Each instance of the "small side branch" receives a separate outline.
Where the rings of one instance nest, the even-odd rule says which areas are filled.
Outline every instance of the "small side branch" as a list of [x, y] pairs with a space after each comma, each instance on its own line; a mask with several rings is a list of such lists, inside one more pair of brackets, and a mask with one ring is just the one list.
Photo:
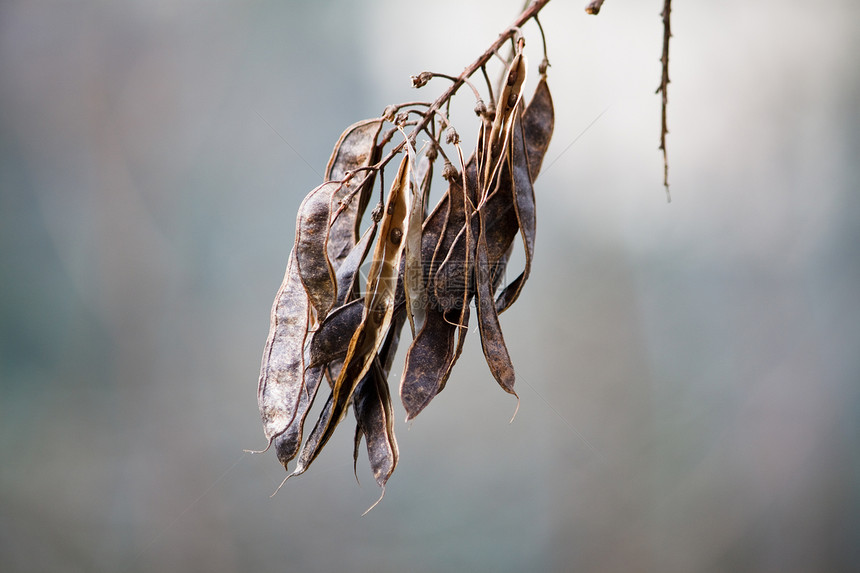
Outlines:
[[493, 57], [501, 46], [511, 39], [518, 36], [520, 27], [533, 18], [548, 4], [550, 0], [534, 0], [514, 21], [507, 29], [500, 33], [498, 37], [482, 55], [465, 69], [458, 77], [454, 78], [451, 86], [431, 104], [423, 117], [408, 135], [406, 139], [395, 146], [378, 162], [372, 167], [380, 172], [384, 166], [388, 164], [395, 155], [401, 151], [407, 141], [414, 142], [418, 134], [427, 127], [438, 110], [444, 105], [449, 107], [451, 98], [464, 83]]
[[667, 112], [668, 96], [667, 89], [670, 81], [669, 76], [669, 44], [671, 36], [670, 16], [671, 8], [671, 0], [665, 0], [663, 10], [661, 14], [663, 21], [664, 32], [662, 54], [661, 60], [662, 66], [662, 73], [661, 82], [655, 93], [662, 93], [662, 101], [661, 136], [659, 149], [663, 151], [664, 169], [664, 185], [666, 189], [667, 201], [671, 202], [671, 196], [669, 191], [668, 174], [668, 164], [666, 144], [666, 135], [668, 134], [667, 119]]
[[585, 10], [587, 14], [597, 15], [599, 12], [605, 0], [592, 0], [587, 6]]

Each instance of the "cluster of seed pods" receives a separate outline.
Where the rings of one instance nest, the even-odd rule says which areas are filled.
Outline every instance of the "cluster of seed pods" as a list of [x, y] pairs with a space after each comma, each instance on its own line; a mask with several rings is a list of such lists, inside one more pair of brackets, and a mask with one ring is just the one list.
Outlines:
[[[461, 352], [470, 320], [477, 320], [483, 351], [493, 377], [505, 391], [515, 395], [515, 374], [498, 319], [517, 299], [528, 277], [534, 252], [536, 224], [534, 185], [552, 134], [555, 115], [543, 63], [535, 92], [527, 102], [522, 94], [527, 65], [520, 42], [492, 106], [480, 110], [481, 123], [475, 151], [465, 160], [455, 131], [449, 129], [446, 144], [460, 167], [444, 158], [443, 176], [448, 187], [432, 211], [427, 210], [434, 164], [445, 150], [434, 134], [449, 126], [444, 117], [432, 120], [431, 143], [418, 152], [412, 147], [416, 137], [406, 137], [400, 147], [402, 157], [386, 197], [365, 217], [377, 179], [384, 177], [383, 153], [395, 135], [409, 125], [408, 114], [391, 114], [350, 125], [337, 142], [325, 172], [325, 181], [306, 196], [298, 211], [295, 239], [284, 278], [274, 301], [258, 386], [258, 400], [265, 436], [285, 468], [298, 457], [290, 477], [307, 471], [351, 406], [355, 417], [355, 458], [364, 439], [372, 472], [383, 490], [398, 461], [388, 376], [405, 324], [411, 336], [398, 391], [409, 420], [415, 418], [444, 387]], [[518, 235], [526, 255], [523, 273], [504, 286], [505, 266]], [[306, 433], [304, 424], [321, 388], [327, 396], [314, 426]]]

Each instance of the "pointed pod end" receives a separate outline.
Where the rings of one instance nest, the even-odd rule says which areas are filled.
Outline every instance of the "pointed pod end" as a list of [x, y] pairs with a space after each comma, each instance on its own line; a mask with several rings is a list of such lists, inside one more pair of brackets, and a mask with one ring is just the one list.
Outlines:
[[419, 400], [412, 400], [402, 399], [403, 405], [407, 413], [405, 421], [407, 423], [411, 423], [414, 419], [429, 403], [432, 399], [432, 397], [423, 397]]
[[404, 405], [407, 412], [405, 420], [404, 419], [405, 423], [410, 425], [410, 428], [415, 418], [424, 408], [413, 409], [408, 406]]
[[366, 515], [379, 504], [382, 500], [385, 494], [385, 487], [386, 486], [382, 485], [382, 491], [380, 497], [363, 513], [362, 514], [362, 518]]
[[501, 371], [494, 369], [492, 372], [499, 386], [507, 393], [512, 395], [517, 398], [519, 403], [519, 397], [514, 388], [516, 377], [512, 367], [511, 367]]
[[293, 460], [297, 453], [297, 445], [295, 442], [295, 438], [291, 436], [283, 437], [283, 433], [281, 436], [277, 437], [274, 442], [276, 453], [278, 460], [283, 466], [285, 470], [290, 471], [288, 467], [289, 462]]
[[410, 370], [409, 358], [407, 358], [407, 362], [401, 382], [400, 389], [401, 402], [407, 414], [406, 419], [407, 423], [411, 422], [432, 400], [438, 392], [434, 381], [429, 383], [421, 379], [427, 377], [417, 376], [413, 376], [414, 372]]
[[256, 454], [261, 454], [267, 452], [270, 448], [274, 440], [274, 437], [270, 438], [269, 438], [267, 443], [264, 449], [261, 450], [257, 450], [243, 449], [244, 454], [245, 453]]
[[518, 395], [514, 392], [514, 396], [517, 398], [517, 402], [514, 413], [513, 414], [508, 424], [513, 423], [513, 422], [516, 417], [517, 414], [520, 406], [520, 399]]
[[295, 474], [288, 474], [276, 489], [270, 496], [270, 498], [273, 498], [279, 491], [290, 477], [291, 477]]
[[354, 476], [358, 485], [361, 486], [359, 478], [357, 474], [357, 463], [361, 440], [363, 433], [360, 425], [357, 425], [354, 440], [354, 449], [353, 453], [354, 465]]

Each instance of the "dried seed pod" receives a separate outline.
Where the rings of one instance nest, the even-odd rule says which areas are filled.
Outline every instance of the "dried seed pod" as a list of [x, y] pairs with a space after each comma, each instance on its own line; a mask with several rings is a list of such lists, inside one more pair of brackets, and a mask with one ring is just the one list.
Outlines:
[[[429, 194], [432, 175], [432, 162], [427, 162], [424, 171], [423, 178], [420, 184], [414, 178], [410, 181], [411, 199], [409, 211], [406, 241], [404, 251], [404, 264], [402, 285], [404, 290], [406, 314], [408, 319], [413, 337], [423, 324], [427, 299], [422, 260], [422, 227], [424, 218], [426, 214], [426, 198]], [[415, 167], [415, 153], [407, 139], [407, 148], [409, 160]], [[417, 171], [417, 165], [412, 171]]]
[[355, 390], [354, 409], [357, 424], [355, 438], [354, 459], [356, 459], [362, 435], [366, 440], [369, 462], [377, 484], [384, 489], [386, 483], [395, 469], [399, 456], [397, 444], [393, 429], [393, 409], [387, 381], [377, 358], [367, 374]]
[[443, 312], [431, 307], [427, 313], [425, 323], [411, 344], [407, 354], [400, 386], [400, 396], [407, 413], [407, 420], [414, 418], [440, 391], [455, 359], [455, 335], [458, 327], [445, 319]]
[[[486, 203], [478, 209], [484, 220], [483, 239], [479, 240], [480, 253], [477, 268], [489, 273], [489, 283], [476, 282], [483, 293], [477, 308], [482, 309], [483, 335], [491, 344], [485, 344], [485, 352], [492, 356], [496, 354], [490, 347], [503, 340], [497, 327], [488, 326], [486, 321], [497, 323], [497, 317], [493, 321], [492, 293], [501, 277], [500, 266], [504, 264], [520, 223], [512, 199], [514, 180], [512, 173], [519, 179], [525, 170], [539, 171], [552, 131], [552, 102], [545, 82], [541, 82], [532, 101], [523, 113], [522, 121], [514, 125], [512, 141], [520, 146], [516, 156], [517, 169], [510, 164], [505, 168], [498, 190], [509, 189], [511, 194], [503, 192], [491, 193]], [[444, 386], [457, 355], [454, 349], [454, 335], [458, 326], [445, 321], [443, 314], [437, 311], [428, 315], [428, 323], [410, 347], [401, 384], [401, 396], [410, 419], [417, 415]], [[466, 257], [466, 229], [463, 225], [452, 242], [445, 225], [437, 246], [450, 245], [446, 259], [434, 276], [436, 297], [442, 308], [455, 310], [454, 301], [459, 300], [455, 292], [448, 291], [448, 285], [463, 284], [452, 261], [463, 261]], [[513, 372], [506, 349], [498, 351], [499, 364], [491, 364], [491, 369], [502, 387], [513, 392]], [[459, 204], [457, 200], [451, 201], [451, 196], [456, 195], [462, 186], [451, 185], [445, 206]], [[522, 141], [530, 152], [526, 167]], [[482, 232], [477, 214], [473, 220], [479, 224], [475, 234]], [[482, 244], [487, 241], [487, 252], [484, 256]], [[534, 199], [532, 194], [522, 193], [523, 197]], [[531, 245], [534, 231], [530, 231]], [[529, 125], [529, 130], [525, 132], [524, 125]]]
[[315, 427], [303, 448], [296, 468], [291, 475], [299, 475], [307, 469], [330, 438], [351, 400], [356, 386], [368, 371], [392, 321], [397, 283], [404, 243], [401, 239], [395, 243], [391, 239], [393, 229], [399, 229], [401, 238], [407, 223], [407, 199], [410, 165], [408, 157], [403, 160], [388, 197], [368, 278], [362, 321], [350, 341], [344, 363], [332, 388], [332, 393]]
[[394, 315], [388, 332], [385, 341], [379, 351], [378, 354], [384, 376], [388, 377], [395, 355], [399, 346], [401, 330], [405, 322], [405, 317], [402, 311], [402, 306], [395, 301]]
[[404, 322], [402, 313], [394, 321], [379, 352], [370, 369], [356, 389], [353, 400], [356, 423], [354, 446], [354, 467], [357, 462], [358, 452], [362, 436], [366, 438], [368, 456], [371, 469], [379, 486], [383, 488], [396, 467], [399, 456], [393, 425], [393, 411], [387, 378], [399, 340], [399, 334]]
[[518, 121], [519, 127], [514, 130], [514, 136], [511, 141], [510, 159], [511, 163], [513, 204], [525, 252], [525, 267], [522, 273], [503, 290], [497, 298], [496, 305], [499, 314], [509, 308], [518, 297], [529, 275], [534, 251], [536, 228], [535, 200], [533, 182], [539, 173], [542, 161], [552, 134], [554, 122], [554, 114], [551, 96], [544, 77], [542, 78], [528, 107]]
[[503, 156], [505, 152], [505, 143], [509, 135], [511, 128], [512, 119], [522, 96], [522, 90], [526, 77], [526, 59], [518, 44], [518, 50], [508, 68], [506, 80], [499, 97], [494, 121], [484, 143], [484, 152], [480, 167], [482, 191], [482, 197], [489, 194], [489, 189], [492, 185], [503, 161]]
[[307, 370], [304, 374], [304, 387], [300, 393], [294, 416], [284, 432], [275, 437], [274, 444], [277, 457], [287, 471], [288, 464], [298, 454], [302, 439], [305, 420], [317, 394], [324, 371], [324, 367], [315, 367]]
[[483, 351], [487, 362], [493, 375], [501, 387], [507, 392], [517, 396], [514, 390], [515, 372], [504, 339], [499, 321], [492, 290], [492, 276], [489, 271], [490, 266], [484, 220], [480, 210], [478, 214], [479, 224], [479, 230], [476, 253], [476, 304], [481, 342]]
[[504, 125], [509, 122], [522, 94], [522, 87], [526, 79], [527, 70], [525, 57], [519, 45], [518, 50], [508, 68], [506, 81], [498, 100], [491, 141], [497, 141], [501, 139], [500, 135], [504, 130]]
[[326, 249], [331, 212], [332, 196], [342, 188], [342, 184], [335, 182], [328, 182], [321, 185], [310, 192], [303, 201], [299, 209], [296, 234], [296, 258], [298, 271], [315, 313], [317, 322], [323, 320], [334, 304], [337, 297], [337, 284], [334, 270], [330, 262]]
[[455, 307], [462, 294], [461, 287], [465, 284], [463, 264], [467, 260], [465, 243], [461, 244], [456, 253], [452, 253], [453, 246], [460, 237], [458, 233], [463, 233], [464, 237], [460, 240], [465, 242], [465, 232], [464, 227], [466, 220], [465, 204], [474, 203], [477, 190], [477, 167], [475, 156], [471, 156], [464, 170], [468, 193], [464, 191], [463, 183], [464, 177], [450, 181], [445, 206], [446, 210], [439, 236], [432, 257], [429, 269], [432, 274], [432, 287], [428, 289], [433, 293], [435, 301], [444, 311]]
[[345, 304], [332, 311], [313, 334], [310, 342], [309, 355], [307, 362], [309, 367], [321, 366], [338, 359], [345, 357], [350, 340], [360, 324], [364, 311], [364, 299], [357, 299]]
[[[465, 213], [459, 228], [459, 232], [451, 238], [450, 234], [440, 241], [441, 248], [449, 245], [444, 258], [435, 270], [433, 281], [433, 291], [437, 302], [443, 310], [449, 310], [461, 307], [464, 285], [468, 284], [468, 280], [471, 275], [470, 267], [467, 263], [474, 260], [474, 240], [470, 241], [470, 237], [477, 237], [479, 230], [479, 223], [477, 213], [472, 213], [470, 227], [466, 228]], [[511, 205], [510, 196], [504, 193], [491, 193], [488, 199], [481, 204], [478, 208], [486, 219], [488, 230], [493, 236], [493, 240], [487, 240], [492, 252], [490, 259], [494, 263], [507, 248], [507, 243], [503, 247], [498, 241], [509, 237], [508, 245], [516, 233], [516, 219]]]
[[[549, 88], [543, 80], [538, 86], [532, 100], [522, 114], [522, 121], [514, 124], [514, 135], [509, 140], [509, 148], [514, 138], [524, 143], [526, 151], [519, 145], [521, 155], [516, 170], [510, 162], [504, 162], [497, 182], [478, 209], [482, 212], [486, 227], [489, 263], [493, 266], [497, 265], [506, 251], [510, 248], [520, 226], [513, 198], [514, 180], [513, 173], [519, 182], [518, 187], [524, 191], [519, 194], [523, 216], [534, 220], [534, 198], [532, 185], [527, 178], [534, 179], [538, 174], [552, 134], [554, 118]], [[443, 245], [449, 245], [442, 262], [434, 267], [435, 273], [431, 287], [437, 300], [443, 303], [456, 300], [449, 291], [450, 286], [462, 284], [464, 268], [461, 262], [466, 260], [466, 230], [462, 225], [453, 239], [442, 240]], [[534, 225], [532, 221], [526, 225], [529, 234], [527, 244], [532, 244], [532, 251], [526, 253], [530, 260], [533, 251], [534, 237]], [[478, 234], [478, 221], [476, 215], [472, 220], [474, 236]], [[512, 294], [523, 285], [521, 281], [508, 295]], [[498, 308], [506, 309], [509, 305], [497, 303]], [[454, 308], [443, 304], [444, 309]], [[523, 164], [526, 155], [528, 165]], [[531, 206], [525, 203], [531, 199]]]
[[530, 173], [532, 181], [536, 181], [553, 133], [554, 123], [554, 109], [553, 102], [546, 78], [542, 77], [538, 84], [532, 97], [522, 115], [523, 132], [526, 145]]
[[363, 300], [352, 299], [356, 294], [356, 282], [359, 276], [358, 269], [365, 259], [376, 233], [378, 224], [375, 220], [343, 261], [336, 274], [338, 286], [337, 308], [331, 311], [316, 330], [311, 334], [308, 356], [306, 360], [309, 367], [324, 365], [335, 360], [341, 359], [345, 356], [349, 341], [360, 323], [363, 310]]
[[[338, 210], [338, 215], [332, 223], [329, 233], [327, 249], [332, 266], [337, 269], [357, 240], [361, 221], [372, 191], [375, 173], [371, 170], [357, 192], [354, 186], [364, 179], [362, 174], [357, 175], [333, 197], [335, 204], [349, 201]], [[325, 172], [325, 181], [341, 181], [351, 172], [373, 165], [379, 159], [380, 149], [375, 145], [384, 121], [381, 117], [357, 122], [345, 130], [335, 146]]]
[[264, 349], [258, 386], [258, 404], [263, 423], [264, 432], [269, 444], [287, 429], [295, 416], [297, 406], [304, 383], [303, 347], [308, 325], [310, 305], [298, 273], [295, 251], [293, 248], [283, 282], [276, 296], [272, 307], [269, 333]]
[[497, 305], [499, 314], [512, 305], [518, 297], [526, 280], [529, 276], [534, 249], [536, 228], [535, 197], [531, 178], [529, 171], [525, 145], [522, 137], [521, 120], [517, 119], [518, 124], [511, 142], [510, 159], [512, 201], [525, 252], [525, 267], [523, 271], [498, 297]]
[[342, 305], [353, 298], [356, 294], [356, 284], [358, 276], [358, 269], [365, 260], [376, 233], [378, 226], [378, 222], [374, 220], [358, 242], [343, 260], [336, 273], [337, 279], [337, 304]]
[[[462, 346], [462, 338], [455, 346], [461, 289], [450, 290], [451, 285], [462, 285], [464, 269], [460, 263], [466, 259], [466, 233], [461, 179], [452, 181], [447, 192], [425, 224], [424, 239], [425, 247], [437, 237], [435, 256], [440, 252], [447, 253], [443, 262], [432, 265], [435, 299], [440, 309], [447, 309], [454, 315], [447, 320], [441, 310], [428, 309], [427, 323], [414, 340], [408, 352], [401, 382], [401, 397], [409, 419], [414, 418], [443, 388]], [[500, 184], [495, 193], [491, 192], [486, 203], [479, 208], [484, 219], [484, 234], [487, 245], [486, 260], [482, 252], [477, 268], [482, 272], [489, 272], [490, 285], [483, 297], [485, 317], [493, 312], [486, 306], [503, 274], [503, 268], [520, 224], [512, 200], [513, 180], [511, 176], [512, 167], [508, 164], [503, 171]], [[551, 136], [553, 123], [552, 104], [547, 85], [542, 81], [522, 115], [522, 121], [514, 125], [514, 141], [524, 142], [528, 150], [528, 169], [538, 172]], [[502, 387], [513, 389], [513, 379], [507, 377], [504, 365], [495, 369], [500, 374]], [[468, 184], [473, 190], [476, 173], [474, 157], [467, 165]], [[473, 218], [475, 235], [481, 231], [477, 213]], [[523, 165], [522, 154], [518, 154], [519, 171], [521, 176]]]

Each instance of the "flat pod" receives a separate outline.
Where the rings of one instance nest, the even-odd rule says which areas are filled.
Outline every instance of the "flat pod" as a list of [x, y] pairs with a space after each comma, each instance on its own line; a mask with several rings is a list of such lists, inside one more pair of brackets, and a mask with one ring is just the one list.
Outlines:
[[[504, 162], [498, 184], [479, 208], [484, 218], [487, 236], [489, 272], [493, 272], [502, 262], [504, 253], [508, 251], [520, 227], [513, 197], [514, 179], [520, 180], [520, 188], [532, 187], [525, 176], [530, 175], [532, 181], [537, 177], [553, 131], [553, 116], [552, 102], [546, 80], [541, 80], [531, 101], [522, 114], [522, 122], [514, 122], [510, 143], [515, 139], [526, 142], [528, 167], [523, 167], [523, 159], [519, 158], [517, 168], [512, 167], [510, 160]], [[462, 285], [464, 280], [461, 274], [466, 270], [459, 262], [466, 259], [466, 229], [461, 227], [454, 237], [439, 242], [451, 245], [444, 259], [434, 270], [432, 289], [445, 310], [454, 308], [446, 302], [458, 300], [459, 291], [451, 293], [449, 285]], [[477, 213], [472, 219], [472, 234], [477, 237], [478, 223]], [[520, 194], [523, 202], [531, 198], [533, 213], [534, 197], [533, 192]], [[533, 229], [530, 233], [530, 243], [535, 242]], [[527, 213], [527, 205], [523, 204], [521, 211]], [[510, 305], [496, 304], [500, 308], [504, 309]], [[510, 294], [521, 287], [522, 282]]]
[[[414, 418], [443, 389], [462, 347], [462, 339], [454, 344], [458, 327], [455, 319], [446, 319], [443, 310], [428, 309], [427, 322], [413, 342], [408, 352], [401, 381], [401, 398], [409, 419]], [[424, 226], [424, 250], [436, 243], [435, 258], [439, 251], [447, 254], [442, 262], [431, 265], [433, 289], [439, 308], [456, 312], [462, 290], [451, 286], [464, 284], [463, 267], [452, 263], [466, 259], [466, 244], [465, 213], [462, 208], [462, 184], [454, 180]], [[478, 264], [481, 273], [487, 273], [490, 281], [490, 296], [500, 280], [519, 225], [512, 195], [513, 189], [512, 169], [509, 164], [502, 172], [503, 182], [479, 209], [485, 225], [484, 232], [487, 247], [486, 260], [483, 255]], [[513, 123], [513, 140], [525, 142], [528, 147], [529, 170], [537, 176], [551, 137], [553, 126], [552, 102], [546, 82], [541, 80], [531, 101], [522, 114], [522, 122]], [[467, 164], [468, 184], [471, 189], [476, 181], [475, 156]], [[502, 379], [499, 383], [507, 390], [513, 388], [513, 377], [508, 378], [503, 367], [496, 367]], [[480, 221], [476, 212], [472, 221], [475, 236], [480, 232]], [[450, 207], [455, 206], [455, 217], [460, 224], [451, 224]], [[484, 299], [485, 316], [492, 320], [492, 312]]]
[[511, 163], [513, 204], [525, 252], [525, 267], [522, 273], [507, 286], [497, 298], [496, 305], [498, 313], [502, 313], [516, 301], [529, 275], [534, 254], [536, 230], [536, 206], [533, 183], [538, 174], [553, 131], [554, 115], [552, 101], [546, 79], [542, 78], [527, 110], [518, 121], [519, 126], [514, 129], [514, 136], [511, 141], [510, 162]]
[[373, 221], [371, 225], [356, 244], [342, 261], [336, 273], [337, 279], [337, 301], [338, 305], [342, 305], [349, 301], [356, 293], [356, 285], [359, 275], [358, 270], [366, 258], [375, 236], [378, 226], [377, 221]]
[[[464, 346], [465, 338], [468, 331], [470, 316], [470, 309], [468, 305], [460, 310], [459, 322], [456, 326], [458, 330], [457, 344], [455, 350], [454, 358], [449, 363], [446, 371], [443, 377], [440, 381], [439, 387], [439, 391], [443, 390], [452, 371], [454, 365], [461, 355]], [[446, 319], [450, 324], [450, 319]]]
[[[429, 194], [432, 177], [432, 163], [427, 162], [425, 157], [426, 167], [420, 185], [414, 178], [411, 185], [412, 191], [408, 225], [404, 254], [403, 286], [406, 312], [413, 338], [425, 319], [425, 311], [427, 304], [427, 299], [422, 260], [422, 226], [426, 214], [425, 210], [426, 198]], [[415, 155], [407, 139], [407, 146], [410, 161], [415, 163]]]
[[299, 475], [307, 469], [330, 438], [351, 400], [356, 387], [368, 371], [392, 321], [397, 283], [407, 221], [407, 198], [409, 175], [409, 158], [404, 158], [388, 197], [368, 279], [362, 321], [350, 341], [348, 350], [339, 374], [333, 385], [331, 395], [299, 458], [298, 466], [291, 475]]
[[[332, 223], [327, 248], [332, 265], [337, 268], [356, 242], [361, 219], [372, 191], [375, 173], [371, 170], [369, 173], [359, 172], [334, 196], [335, 204], [339, 204], [351, 193], [356, 193], [349, 202], [340, 209], [337, 217]], [[377, 146], [377, 139], [384, 122], [381, 118], [359, 121], [346, 129], [335, 146], [325, 171], [325, 181], [340, 181], [350, 172], [373, 165], [378, 160], [380, 151]], [[362, 181], [360, 189], [356, 190], [355, 185]]]
[[506, 72], [506, 80], [500, 95], [490, 137], [490, 142], [492, 146], [500, 145], [504, 139], [503, 134], [512, 116], [520, 101], [522, 94], [522, 88], [526, 79], [527, 70], [526, 59], [519, 46]]
[[294, 417], [304, 381], [303, 349], [309, 318], [309, 301], [298, 273], [294, 248], [291, 253], [283, 281], [274, 300], [270, 317], [270, 329], [264, 349], [258, 386], [258, 404], [263, 423], [264, 432], [269, 444], [287, 429]]
[[477, 162], [475, 154], [465, 164], [465, 177], [460, 177], [450, 182], [447, 197], [445, 218], [433, 254], [429, 268], [431, 287], [427, 289], [434, 294], [435, 302], [443, 311], [459, 307], [458, 301], [462, 299], [462, 288], [465, 283], [464, 266], [466, 259], [465, 243], [460, 244], [455, 252], [454, 246], [457, 241], [465, 241], [466, 204], [475, 202], [477, 194]]
[[526, 77], [526, 59], [519, 45], [517, 51], [506, 72], [506, 80], [497, 103], [497, 109], [491, 129], [483, 146], [484, 153], [481, 159], [480, 171], [483, 175], [480, 181], [482, 200], [490, 193], [506, 154], [506, 145], [512, 126], [512, 120], [519, 106], [522, 95], [522, 90]]
[[314, 367], [307, 370], [304, 375], [304, 387], [299, 396], [294, 415], [286, 430], [275, 437], [274, 444], [277, 457], [287, 471], [289, 462], [298, 454], [303, 434], [304, 423], [317, 394], [323, 375], [323, 367]]
[[[387, 379], [400, 339], [400, 333], [405, 322], [404, 313], [395, 311], [395, 316], [383, 343], [369, 371], [356, 388], [353, 397], [354, 412], [356, 420], [356, 429], [354, 437], [354, 470], [357, 480], [357, 462], [361, 439], [367, 435], [368, 455], [371, 467], [378, 484], [383, 487], [393, 471], [399, 456], [393, 426], [393, 415], [390, 395], [387, 384]], [[368, 418], [378, 418], [383, 420], [384, 424], [368, 423]], [[381, 383], [385, 388], [373, 388], [374, 385]], [[384, 428], [384, 433], [379, 430]]]
[[418, 415], [440, 391], [455, 360], [455, 337], [458, 327], [446, 319], [444, 313], [434, 308], [430, 308], [427, 313], [425, 323], [408, 350], [401, 380], [400, 391], [401, 400], [407, 413], [407, 421]]
[[522, 116], [523, 133], [526, 145], [530, 174], [533, 182], [537, 180], [548, 147], [554, 130], [554, 107], [546, 76], [542, 75], [540, 80], [530, 101]]
[[346, 356], [349, 343], [361, 323], [364, 312], [364, 299], [355, 299], [331, 312], [320, 326], [318, 330], [313, 333], [310, 343], [308, 363], [309, 367], [323, 365]]
[[298, 270], [303, 284], [319, 321], [323, 320], [335, 303], [337, 296], [337, 285], [335, 272], [331, 264], [326, 250], [333, 195], [342, 188], [342, 184], [335, 182], [328, 182], [317, 187], [306, 196], [299, 208], [297, 223], [295, 252]]
[[[316, 332], [311, 333], [306, 362], [309, 368], [343, 360], [347, 353], [350, 340], [361, 324], [364, 313], [364, 299], [355, 299], [332, 311]], [[395, 297], [394, 310], [394, 322], [391, 328], [402, 326], [404, 306], [402, 299], [402, 293], [398, 292]]]
[[332, 361], [345, 358], [349, 341], [360, 323], [364, 307], [363, 300], [351, 299], [356, 289], [355, 284], [359, 276], [358, 269], [365, 259], [376, 232], [378, 225], [375, 220], [371, 226], [342, 262], [336, 273], [338, 286], [337, 291], [337, 302], [339, 306], [330, 312], [315, 331], [310, 334], [309, 356], [307, 362], [309, 367], [324, 365]]
[[[433, 286], [436, 298], [440, 308], [447, 311], [460, 308], [464, 286], [470, 270], [466, 262], [473, 259], [474, 241], [469, 237], [477, 237], [479, 230], [479, 221], [477, 211], [470, 218], [470, 230], [464, 224], [451, 242], [451, 246], [442, 262], [435, 271]], [[487, 200], [478, 208], [485, 220], [488, 234], [489, 264], [494, 266], [507, 249], [515, 236], [518, 228], [510, 194], [498, 191], [491, 194]], [[503, 168], [501, 175], [501, 183], [499, 187], [510, 189], [508, 170]]]
[[362, 435], [365, 439], [370, 466], [378, 485], [383, 488], [395, 469], [399, 454], [393, 427], [393, 410], [388, 386], [380, 360], [376, 359], [372, 365], [368, 373], [355, 390], [354, 409], [357, 424], [356, 428], [354, 460], [357, 458], [357, 451]]
[[511, 158], [513, 204], [525, 251], [525, 267], [522, 273], [504, 289], [499, 296], [496, 304], [499, 313], [503, 312], [516, 301], [530, 272], [534, 250], [536, 226], [535, 197], [531, 177], [528, 170], [528, 159], [526, 155], [521, 129], [516, 129], [512, 143]]
[[385, 341], [379, 351], [378, 355], [382, 368], [383, 373], [386, 378], [389, 374], [396, 353], [399, 346], [401, 330], [405, 322], [404, 314], [401, 310], [402, 308], [395, 303], [395, 307], [394, 314], [391, 325], [387, 334]]
[[[514, 390], [515, 374], [506, 344], [501, 329], [492, 290], [492, 275], [476, 277], [476, 304], [481, 342], [485, 358], [496, 381], [506, 392], [516, 395]], [[476, 253], [476, 273], [489, 268], [488, 250], [483, 217], [479, 215], [480, 225]]]

